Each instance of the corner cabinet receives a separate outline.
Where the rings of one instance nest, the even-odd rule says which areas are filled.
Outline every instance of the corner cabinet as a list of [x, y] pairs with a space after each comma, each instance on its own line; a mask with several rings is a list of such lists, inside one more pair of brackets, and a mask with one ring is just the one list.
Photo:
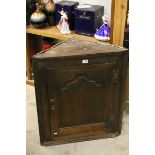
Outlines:
[[126, 70], [126, 66], [128, 59], [128, 52], [126, 49], [97, 43], [92, 43], [75, 39], [70, 39], [58, 46], [54, 47], [42, 54], [37, 54], [33, 59], [34, 75], [38, 116], [41, 145], [54, 145], [64, 143], [87, 140], [110, 137], [111, 137], [121, 134], [122, 105], [123, 87], [123, 83]]

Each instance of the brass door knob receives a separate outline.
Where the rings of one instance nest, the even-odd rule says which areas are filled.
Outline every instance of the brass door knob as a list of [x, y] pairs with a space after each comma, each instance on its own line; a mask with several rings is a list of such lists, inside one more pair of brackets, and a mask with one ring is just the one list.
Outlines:
[[51, 99], [50, 102], [53, 103], [54, 103], [54, 99]]
[[55, 104], [54, 99], [51, 99], [50, 102], [50, 109], [53, 111], [55, 111], [56, 107]]
[[51, 110], [54, 111], [55, 111], [56, 108], [55, 105], [52, 104], [50, 107]]

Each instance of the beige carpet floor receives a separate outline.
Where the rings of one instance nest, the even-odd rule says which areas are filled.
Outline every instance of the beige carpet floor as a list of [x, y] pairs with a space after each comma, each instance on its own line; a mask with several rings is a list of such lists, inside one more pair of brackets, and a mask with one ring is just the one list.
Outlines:
[[27, 134], [27, 147], [26, 145], [27, 151], [27, 155], [128, 155], [128, 123], [128, 114], [125, 110], [124, 113], [123, 117], [122, 134], [119, 136], [114, 138], [104, 139], [89, 141], [74, 143], [52, 146], [44, 147], [46, 146], [41, 146], [39, 142], [39, 136], [38, 125], [37, 116], [36, 105], [34, 87], [26, 85], [27, 97], [27, 110], [26, 115], [27, 119], [26, 121], [27, 125], [26, 130]]

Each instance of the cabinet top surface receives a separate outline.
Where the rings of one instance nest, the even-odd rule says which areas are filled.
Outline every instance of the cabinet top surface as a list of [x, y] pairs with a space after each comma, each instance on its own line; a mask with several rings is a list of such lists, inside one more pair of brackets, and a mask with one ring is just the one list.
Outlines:
[[71, 38], [59, 44], [40, 54], [35, 55], [35, 58], [44, 58], [61, 57], [78, 56], [85, 55], [102, 54], [119, 53], [121, 53], [127, 51], [127, 49], [122, 47], [112, 45], [108, 44], [97, 43], [83, 40], [79, 39]]

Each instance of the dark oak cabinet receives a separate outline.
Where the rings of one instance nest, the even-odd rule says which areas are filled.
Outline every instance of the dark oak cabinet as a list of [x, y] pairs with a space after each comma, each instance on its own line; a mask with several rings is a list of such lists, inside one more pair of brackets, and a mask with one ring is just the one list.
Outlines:
[[128, 53], [127, 49], [110, 45], [105, 45], [72, 38], [57, 46], [34, 56], [33, 59], [34, 75], [37, 107], [40, 137], [40, 141], [42, 145], [54, 145], [64, 143], [102, 138], [118, 136], [121, 132], [122, 109], [123, 97], [123, 83], [125, 78], [128, 61]]

